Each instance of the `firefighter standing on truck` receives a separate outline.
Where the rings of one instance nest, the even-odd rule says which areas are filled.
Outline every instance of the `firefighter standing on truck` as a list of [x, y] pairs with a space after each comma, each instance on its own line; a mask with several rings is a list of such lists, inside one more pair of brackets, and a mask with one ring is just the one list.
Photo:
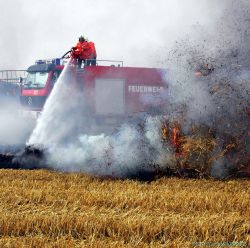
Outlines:
[[93, 42], [85, 40], [83, 44], [82, 58], [84, 62], [85, 66], [91, 66], [89, 65], [95, 66], [96, 64], [96, 59], [97, 55], [96, 53], [95, 44]]
[[78, 68], [81, 68], [82, 62], [83, 61], [82, 57], [83, 47], [85, 40], [83, 36], [81, 36], [80, 38], [79, 36], [79, 41], [75, 47], [72, 47], [72, 57], [77, 60]]
[[96, 64], [96, 59], [97, 55], [95, 47], [95, 44], [94, 43], [90, 41], [91, 42], [88, 42], [90, 46], [91, 50], [91, 54], [89, 60], [87, 60], [87, 65], [90, 65], [95, 66]]
[[95, 46], [93, 42], [88, 42], [82, 35], [79, 39], [79, 41], [76, 46], [72, 48], [73, 51], [72, 56], [73, 54], [73, 58], [77, 59], [78, 68], [81, 68], [82, 62], [84, 62], [84, 65], [88, 66], [91, 65], [96, 65], [96, 51]]

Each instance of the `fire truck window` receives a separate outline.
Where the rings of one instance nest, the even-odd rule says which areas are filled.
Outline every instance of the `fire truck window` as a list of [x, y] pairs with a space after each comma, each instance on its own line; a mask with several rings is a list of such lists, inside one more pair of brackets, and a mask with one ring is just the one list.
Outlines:
[[48, 77], [48, 73], [46, 72], [30, 72], [32, 73], [28, 73], [26, 80], [24, 84], [24, 88], [29, 89], [40, 88], [44, 88], [46, 84]]

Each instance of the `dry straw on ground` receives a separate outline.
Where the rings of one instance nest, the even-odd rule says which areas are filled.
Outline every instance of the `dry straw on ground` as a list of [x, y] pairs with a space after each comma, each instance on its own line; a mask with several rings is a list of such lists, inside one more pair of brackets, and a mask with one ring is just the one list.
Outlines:
[[112, 180], [92, 178], [82, 174], [52, 172], [44, 170], [27, 171], [23, 170], [0, 170], [1, 181], [0, 186], [0, 247], [150, 247], [193, 247], [192, 242], [231, 242], [235, 241], [242, 242], [249, 242], [250, 222], [250, 196], [250, 181], [242, 179], [223, 181], [168, 178], [162, 178], [152, 182], [143, 182], [124, 180]]

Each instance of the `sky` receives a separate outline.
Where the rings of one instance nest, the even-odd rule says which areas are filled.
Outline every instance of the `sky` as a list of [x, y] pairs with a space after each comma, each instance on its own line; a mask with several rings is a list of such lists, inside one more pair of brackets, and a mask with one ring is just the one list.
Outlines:
[[193, 25], [198, 23], [212, 29], [216, 26], [216, 21], [222, 14], [227, 5], [232, 0], [153, 0], [90, 0], [45, 0], [41, 1], [29, 0], [0, 0], [1, 13], [0, 18], [0, 70], [7, 69], [25, 69], [36, 60], [60, 57], [67, 51], [76, 44], [80, 35], [84, 36], [95, 43], [98, 55], [98, 59], [121, 60], [128, 66], [156, 66], [156, 59], [162, 55], [163, 48], [172, 46], [176, 40], [180, 39], [183, 35], [188, 34]]

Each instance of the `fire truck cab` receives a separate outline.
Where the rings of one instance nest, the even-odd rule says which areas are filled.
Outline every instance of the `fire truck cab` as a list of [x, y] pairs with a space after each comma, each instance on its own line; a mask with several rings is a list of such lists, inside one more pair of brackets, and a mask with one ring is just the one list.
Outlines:
[[52, 90], [55, 83], [64, 67], [64, 66], [60, 64], [60, 60], [38, 60], [35, 64], [30, 66], [27, 70], [27, 78], [23, 81], [22, 86], [20, 100], [21, 104], [25, 110], [34, 111], [41, 111], [47, 98]]

